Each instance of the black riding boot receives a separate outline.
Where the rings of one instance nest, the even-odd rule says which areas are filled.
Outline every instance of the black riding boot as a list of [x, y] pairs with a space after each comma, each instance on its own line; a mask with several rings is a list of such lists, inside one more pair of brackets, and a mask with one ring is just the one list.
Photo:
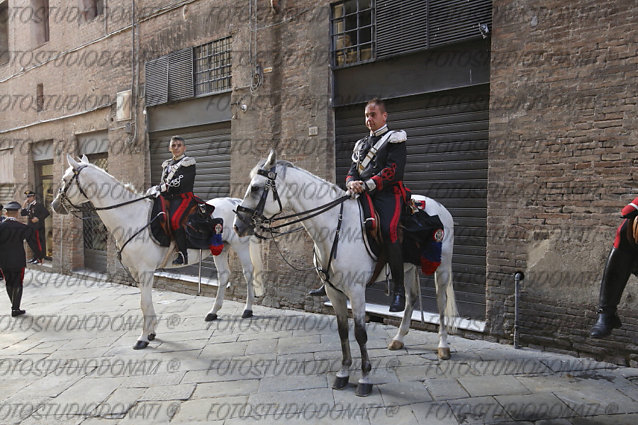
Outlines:
[[309, 291], [308, 294], [308, 295], [313, 296], [326, 296], [327, 294], [325, 289], [325, 285], [323, 285], [319, 288], [314, 290]]
[[388, 311], [392, 312], [399, 312], [405, 310], [405, 295], [404, 280], [403, 257], [401, 248], [401, 244], [397, 242], [388, 246], [387, 259], [388, 264], [389, 264], [392, 276], [393, 287], [391, 295], [392, 301]]
[[12, 293], [10, 297], [12, 302], [12, 316], [15, 317], [21, 315], [25, 313], [25, 311], [20, 309], [21, 300], [23, 291], [22, 285], [19, 286], [11, 287]]
[[173, 261], [173, 265], [182, 265], [188, 263], [187, 244], [185, 232], [183, 228], [181, 228], [174, 231], [174, 237], [178, 248], [180, 253], [177, 258]]
[[13, 286], [5, 285], [7, 294], [12, 305], [13, 305]]
[[601, 283], [598, 316], [598, 320], [592, 328], [590, 335], [594, 338], [601, 338], [610, 335], [613, 329], [621, 328], [621, 322], [616, 312], [623, 292], [633, 268], [633, 256], [630, 251], [620, 250], [616, 248], [612, 248], [609, 254], [604, 271]]

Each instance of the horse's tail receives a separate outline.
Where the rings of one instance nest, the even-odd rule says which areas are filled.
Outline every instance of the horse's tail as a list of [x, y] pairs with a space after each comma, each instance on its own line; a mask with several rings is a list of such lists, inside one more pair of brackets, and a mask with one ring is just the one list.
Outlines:
[[264, 284], [264, 271], [262, 257], [262, 245], [260, 240], [254, 236], [252, 236], [249, 241], [249, 253], [253, 268], [253, 287], [255, 296], [259, 297], [263, 296], [265, 291]]

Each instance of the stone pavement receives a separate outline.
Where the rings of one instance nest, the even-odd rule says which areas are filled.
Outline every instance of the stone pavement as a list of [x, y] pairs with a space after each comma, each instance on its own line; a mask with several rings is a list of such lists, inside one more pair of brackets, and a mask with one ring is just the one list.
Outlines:
[[451, 336], [452, 360], [441, 361], [436, 358], [437, 334], [411, 330], [403, 350], [392, 352], [385, 348], [396, 331], [394, 327], [371, 322], [368, 327], [368, 345], [373, 365], [374, 391], [368, 398], [356, 398], [354, 391], [358, 377], [359, 351], [351, 331], [351, 346], [355, 361], [349, 387], [338, 392], [330, 387], [340, 363], [340, 348], [334, 317], [255, 306], [255, 318], [241, 319], [243, 304], [226, 301], [217, 322], [207, 323], [202, 320], [214, 300], [177, 293], [154, 291], [154, 300], [159, 319], [157, 339], [144, 351], [131, 350], [142, 328], [138, 288], [38, 271], [28, 270], [23, 302], [27, 315], [11, 319], [7, 296], [0, 296], [0, 335], [0, 423], [5, 424], [222, 424], [259, 423], [274, 424], [463, 424], [486, 423], [554, 424], [638, 424], [638, 370], [577, 358]]

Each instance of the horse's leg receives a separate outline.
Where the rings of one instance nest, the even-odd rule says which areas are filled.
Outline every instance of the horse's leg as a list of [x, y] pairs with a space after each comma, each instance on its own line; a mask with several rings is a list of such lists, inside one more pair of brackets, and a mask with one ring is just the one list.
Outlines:
[[221, 308], [224, 300], [225, 291], [230, 275], [229, 259], [228, 261], [229, 253], [228, 246], [225, 246], [221, 253], [213, 257], [218, 276], [218, 286], [217, 293], [213, 307], [207, 314], [204, 321], [213, 321], [218, 318], [217, 313]]
[[371, 370], [371, 365], [366, 346], [367, 342], [367, 335], [365, 319], [365, 286], [361, 285], [354, 288], [351, 300], [352, 311], [353, 313], [355, 337], [360, 348], [361, 356], [361, 364], [362, 376], [359, 381], [356, 391], [356, 396], [368, 396], [372, 390], [372, 384], [370, 381], [369, 374]]
[[333, 389], [342, 389], [348, 384], [349, 376], [349, 369], [352, 364], [352, 360], [349, 343], [348, 334], [348, 325], [347, 302], [346, 295], [326, 284], [326, 291], [335, 311], [342, 352], [342, 364], [341, 369], [337, 372], [335, 380], [333, 384]]
[[142, 333], [135, 344], [134, 349], [142, 349], [147, 347], [150, 341], [156, 337], [155, 330], [157, 322], [157, 317], [155, 313], [152, 301], [152, 289], [154, 277], [153, 271], [139, 271], [136, 273], [141, 297], [141, 307], [143, 315], [143, 328]]
[[446, 314], [445, 314], [448, 303], [448, 296], [447, 291], [451, 286], [451, 264], [446, 264], [445, 267], [440, 266], [435, 273], [435, 283], [437, 299], [437, 306], [439, 313], [439, 334], [438, 357], [443, 360], [446, 360], [450, 358], [450, 350], [447, 339]]
[[418, 296], [417, 286], [419, 282], [418, 268], [411, 266], [405, 276], [406, 307], [397, 333], [391, 342], [388, 346], [388, 350], [398, 350], [404, 347], [403, 339], [409, 330], [412, 314], [414, 309], [413, 302]]
[[245, 309], [242, 315], [242, 318], [249, 318], [253, 316], [252, 306], [254, 299], [253, 276], [253, 266], [250, 255], [249, 248], [249, 242], [237, 244], [239, 249], [235, 250], [242, 265], [243, 273], [247, 286], [247, 295]]

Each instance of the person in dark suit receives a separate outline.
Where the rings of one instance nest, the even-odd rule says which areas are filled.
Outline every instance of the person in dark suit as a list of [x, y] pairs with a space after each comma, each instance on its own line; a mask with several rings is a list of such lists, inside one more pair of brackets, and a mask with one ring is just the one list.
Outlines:
[[43, 258], [46, 256], [46, 239], [45, 220], [50, 214], [44, 205], [36, 200], [36, 196], [35, 192], [29, 190], [25, 192], [26, 198], [23, 204], [21, 212], [21, 216], [28, 216], [28, 223], [27, 225], [33, 229], [37, 242], [36, 248], [33, 252], [33, 258], [28, 262], [33, 263], [42, 263]]
[[14, 317], [24, 314], [25, 310], [20, 310], [23, 288], [24, 271], [26, 266], [26, 255], [24, 249], [23, 241], [26, 240], [29, 245], [33, 250], [37, 249], [37, 241], [35, 237], [33, 229], [16, 220], [22, 207], [18, 202], [12, 201], [5, 206], [7, 213], [7, 217], [0, 225], [0, 268], [5, 281], [7, 293], [12, 304], [11, 316]]

